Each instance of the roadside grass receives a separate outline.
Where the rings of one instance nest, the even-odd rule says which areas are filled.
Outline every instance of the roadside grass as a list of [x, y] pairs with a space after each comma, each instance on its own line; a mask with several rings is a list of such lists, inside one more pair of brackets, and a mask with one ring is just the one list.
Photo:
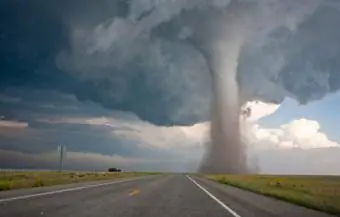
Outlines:
[[109, 180], [121, 178], [125, 178], [157, 174], [158, 173], [146, 172], [122, 172], [118, 173], [112, 172], [67, 172], [45, 171], [31, 171], [27, 172], [0, 172], [0, 191], [25, 188], [29, 188], [56, 185], [74, 183], [89, 181], [105, 180]]
[[207, 175], [206, 177], [221, 183], [247, 190], [267, 196], [272, 197], [320, 211], [327, 212], [327, 213], [340, 215], [340, 177], [336, 176], [285, 176], [263, 175]]

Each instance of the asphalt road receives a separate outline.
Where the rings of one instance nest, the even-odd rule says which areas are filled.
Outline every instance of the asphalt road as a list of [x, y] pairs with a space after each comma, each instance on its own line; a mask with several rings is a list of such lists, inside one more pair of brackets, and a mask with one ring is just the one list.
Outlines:
[[307, 217], [327, 217], [328, 215], [301, 207], [234, 188], [226, 186], [207, 180], [197, 177], [190, 177], [183, 175], [159, 175], [153, 176], [123, 180], [111, 182], [95, 182], [52, 187], [10, 191], [0, 193], [0, 217], [34, 217], [38, 216], [59, 217], [85, 217], [89, 216], [98, 217], [206, 217], [250, 217], [254, 216], [263, 217], [283, 216], [296, 217], [306, 216]]

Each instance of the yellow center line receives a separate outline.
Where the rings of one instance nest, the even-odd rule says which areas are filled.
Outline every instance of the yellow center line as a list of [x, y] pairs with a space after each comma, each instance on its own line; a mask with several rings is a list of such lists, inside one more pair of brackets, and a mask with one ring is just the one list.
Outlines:
[[129, 193], [129, 196], [133, 196], [140, 193], [140, 190], [139, 189], [135, 189]]

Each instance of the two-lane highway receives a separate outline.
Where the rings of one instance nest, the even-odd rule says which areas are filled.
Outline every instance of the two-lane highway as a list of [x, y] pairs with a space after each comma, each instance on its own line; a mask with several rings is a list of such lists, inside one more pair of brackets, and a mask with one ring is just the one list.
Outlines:
[[41, 189], [34, 189], [13, 191], [0, 193], [0, 217], [8, 217], [12, 216], [19, 217], [43, 216], [54, 217], [84, 217], [88, 216], [113, 217], [179, 217], [181, 216], [204, 217], [208, 216], [215, 217], [223, 216], [228, 217], [244, 217], [257, 216], [261, 217], [284, 216], [297, 217], [297, 216], [320, 217], [327, 217], [328, 215], [300, 207], [280, 201], [230, 187], [225, 186], [197, 177], [191, 177], [183, 175], [159, 175], [153, 176], [109, 182], [103, 182], [75, 185], [62, 187], [53, 187]]

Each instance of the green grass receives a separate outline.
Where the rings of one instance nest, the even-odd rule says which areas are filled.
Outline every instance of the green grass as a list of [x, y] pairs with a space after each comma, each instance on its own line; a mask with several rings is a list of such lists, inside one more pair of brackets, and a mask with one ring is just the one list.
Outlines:
[[118, 173], [110, 172], [57, 172], [53, 171], [45, 172], [36, 171], [32, 172], [0, 172], [0, 191], [16, 189], [38, 187], [74, 183], [89, 181], [104, 180], [109, 180], [121, 178], [126, 178], [140, 176], [157, 174], [158, 173], [142, 172], [124, 172]]
[[221, 183], [244, 189], [267, 196], [272, 197], [286, 201], [317, 210], [333, 214], [340, 214], [340, 177], [332, 176], [283, 176], [261, 175], [207, 175], [207, 178], [214, 180]]

